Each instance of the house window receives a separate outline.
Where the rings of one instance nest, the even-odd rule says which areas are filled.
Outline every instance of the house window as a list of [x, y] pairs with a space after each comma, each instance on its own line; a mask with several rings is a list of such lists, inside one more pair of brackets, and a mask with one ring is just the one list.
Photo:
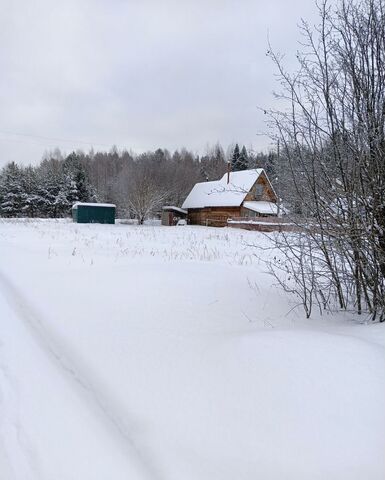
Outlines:
[[263, 194], [264, 190], [264, 186], [261, 184], [257, 184], [255, 187], [255, 200], [260, 200]]

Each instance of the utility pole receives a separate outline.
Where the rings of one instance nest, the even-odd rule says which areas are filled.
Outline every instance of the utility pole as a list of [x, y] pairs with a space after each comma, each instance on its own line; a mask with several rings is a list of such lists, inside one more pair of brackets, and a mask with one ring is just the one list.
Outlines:
[[[280, 156], [280, 141], [278, 137], [277, 142], [277, 163], [279, 162]], [[280, 217], [280, 200], [279, 193], [278, 191], [277, 206], [277, 216]]]

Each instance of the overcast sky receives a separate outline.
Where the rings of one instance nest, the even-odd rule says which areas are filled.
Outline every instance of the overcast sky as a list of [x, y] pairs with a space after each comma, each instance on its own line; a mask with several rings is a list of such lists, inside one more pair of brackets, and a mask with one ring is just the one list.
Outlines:
[[315, 8], [312, 0], [163, 0], [0, 0], [1, 9], [0, 22], [0, 165], [12, 160], [26, 164], [39, 162], [45, 150], [58, 146], [67, 153], [74, 149], [108, 149], [113, 145], [139, 152], [160, 147], [172, 150], [184, 146], [199, 153], [219, 141], [224, 147], [235, 141], [259, 149], [267, 149], [270, 141], [256, 133], [265, 130], [263, 116], [257, 108], [271, 105], [274, 86], [274, 67], [266, 56], [268, 36], [275, 48], [288, 54], [288, 62], [293, 58], [299, 38], [297, 25], [301, 17], [314, 20]]

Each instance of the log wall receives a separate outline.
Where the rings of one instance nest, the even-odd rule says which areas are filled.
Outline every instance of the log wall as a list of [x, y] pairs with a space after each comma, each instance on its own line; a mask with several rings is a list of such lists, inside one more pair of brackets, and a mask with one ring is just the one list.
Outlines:
[[241, 207], [205, 207], [207, 208], [195, 209], [188, 209], [188, 218], [189, 224], [196, 225], [214, 226], [223, 227], [227, 225], [227, 220], [230, 218], [240, 216], [241, 211]]
[[[254, 201], [256, 200], [274, 202], [274, 204], [277, 200], [276, 196], [270, 185], [269, 181], [267, 180], [266, 176], [263, 172], [257, 180], [246, 196], [244, 201]], [[257, 185], [263, 185], [263, 192], [261, 196], [256, 197], [256, 191]]]

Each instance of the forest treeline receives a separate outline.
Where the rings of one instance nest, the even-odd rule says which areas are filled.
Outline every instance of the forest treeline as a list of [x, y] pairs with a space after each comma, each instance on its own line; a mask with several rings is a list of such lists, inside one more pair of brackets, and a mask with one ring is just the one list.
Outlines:
[[220, 178], [227, 171], [227, 161], [231, 162], [232, 170], [260, 167], [264, 168], [274, 177], [276, 158], [276, 153], [255, 153], [237, 145], [226, 155], [223, 148], [217, 144], [203, 155], [199, 156], [184, 148], [171, 153], [166, 148], [139, 154], [113, 148], [108, 152], [86, 152], [78, 151], [64, 156], [59, 149], [47, 153], [38, 166], [25, 166], [9, 163], [0, 171], [0, 215], [4, 217], [62, 217], [70, 215], [71, 207], [76, 201], [87, 202], [108, 202], [117, 204], [118, 216], [136, 218], [141, 222], [147, 217], [158, 213], [162, 205], [169, 204], [180, 206], [195, 183], [201, 181], [208, 181]]

